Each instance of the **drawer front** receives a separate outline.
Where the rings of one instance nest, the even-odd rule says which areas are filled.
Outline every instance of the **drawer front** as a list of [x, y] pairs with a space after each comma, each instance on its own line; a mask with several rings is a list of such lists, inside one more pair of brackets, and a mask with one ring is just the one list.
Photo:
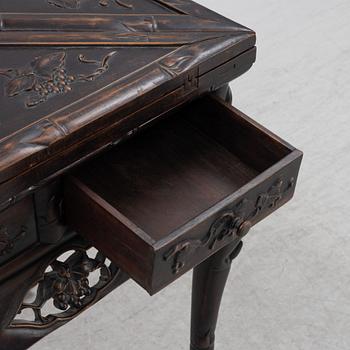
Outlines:
[[238, 194], [230, 196], [205, 212], [195, 222], [191, 222], [173, 235], [172, 240], [161, 242], [155, 265], [155, 275], [163, 277], [155, 281], [154, 289], [160, 290], [166, 286], [168, 282], [182, 275], [228, 244], [242, 240], [250, 231], [253, 226], [285, 204], [293, 197], [301, 160], [299, 151], [288, 157], [283, 162], [270, 169], [267, 173], [260, 176], [253, 182], [241, 188]]
[[29, 196], [13, 206], [0, 213], [0, 266], [20, 253], [27, 248], [36, 243], [37, 239], [35, 217], [33, 205], [33, 200], [31, 196]]
[[236, 109], [213, 97], [204, 97], [152, 126], [145, 131], [85, 165], [65, 180], [65, 211], [67, 224], [89, 240], [151, 294], [156, 292], [231, 242], [241, 240], [255, 224], [287, 202], [293, 195], [302, 157], [301, 153]]

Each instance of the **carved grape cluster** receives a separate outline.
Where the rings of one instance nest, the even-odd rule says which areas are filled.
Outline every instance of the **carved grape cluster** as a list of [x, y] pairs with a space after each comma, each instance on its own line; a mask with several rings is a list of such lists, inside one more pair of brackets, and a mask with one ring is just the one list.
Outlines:
[[[54, 298], [53, 302], [56, 307], [61, 310], [66, 310], [69, 306], [77, 308], [82, 308], [82, 298], [91, 295], [91, 291], [88, 279], [84, 278], [78, 282], [71, 282], [67, 283], [63, 281], [55, 281], [53, 288], [58, 291]], [[76, 283], [77, 285], [76, 287], [70, 288]], [[67, 285], [69, 286], [67, 289]]]
[[37, 57], [28, 66], [18, 69], [10, 69], [0, 70], [0, 76], [4, 76], [9, 79], [5, 87], [5, 95], [12, 97], [25, 93], [28, 95], [25, 104], [28, 107], [34, 107], [41, 103], [46, 101], [50, 97], [59, 94], [63, 94], [72, 90], [71, 84], [78, 82], [92, 81], [107, 71], [109, 67], [109, 60], [117, 53], [114, 51], [110, 52], [100, 60], [91, 60], [87, 59], [82, 55], [78, 55], [78, 62], [91, 65], [95, 68], [86, 75], [81, 74], [73, 75], [68, 73], [65, 67], [66, 59], [66, 51], [58, 51]]
[[52, 279], [52, 290], [54, 306], [61, 310], [65, 310], [70, 307], [81, 308], [83, 304], [82, 302], [83, 298], [91, 295], [92, 291], [89, 282], [88, 277], [91, 272], [95, 270], [96, 266], [95, 261], [89, 258], [84, 254], [79, 258], [79, 263], [75, 262], [69, 263], [63, 263], [56, 261], [53, 266], [54, 270], [51, 275]]
[[39, 95], [43, 97], [47, 97], [51, 94], [55, 94], [64, 93], [71, 91], [72, 89], [70, 85], [75, 81], [75, 77], [71, 75], [69, 76], [64, 68], [55, 69], [52, 75], [52, 79], [45, 81], [40, 82], [35, 85], [34, 89]]

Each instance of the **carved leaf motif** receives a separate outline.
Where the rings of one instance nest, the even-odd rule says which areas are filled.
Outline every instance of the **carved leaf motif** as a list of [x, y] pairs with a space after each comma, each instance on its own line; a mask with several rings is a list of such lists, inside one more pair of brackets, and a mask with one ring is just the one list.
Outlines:
[[45, 102], [47, 98], [36, 95], [30, 95], [26, 100], [26, 105], [28, 108], [37, 106], [38, 105], [41, 103]]
[[34, 303], [34, 304], [39, 305], [41, 304], [43, 300], [48, 300], [53, 297], [54, 291], [52, 287], [53, 283], [52, 273], [48, 273], [48, 274], [38, 286], [36, 299]]
[[57, 53], [52, 53], [47, 55], [35, 58], [32, 62], [31, 65], [33, 69], [33, 72], [41, 76], [46, 77], [50, 77], [55, 69], [60, 68], [64, 63], [65, 58], [66, 56], [65, 52], [55, 52]]
[[48, 2], [51, 6], [52, 5], [62, 8], [78, 9], [80, 6], [80, 1], [78, 0], [48, 0]]
[[21, 92], [28, 91], [32, 90], [35, 83], [35, 78], [34, 74], [29, 74], [27, 75], [21, 76], [13, 79], [8, 82], [6, 86], [6, 92], [7, 96], [13, 97], [21, 93]]
[[4, 76], [8, 78], [12, 78], [17, 75], [16, 74], [15, 70], [11, 69], [4, 69], [6, 70], [0, 69], [0, 76]]

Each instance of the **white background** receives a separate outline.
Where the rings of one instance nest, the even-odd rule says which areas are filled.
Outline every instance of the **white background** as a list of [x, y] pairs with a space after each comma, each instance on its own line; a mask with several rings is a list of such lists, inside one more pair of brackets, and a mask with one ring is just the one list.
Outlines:
[[[350, 0], [236, 0], [201, 0], [200, 3], [255, 30], [258, 36], [258, 61], [251, 70], [232, 84], [235, 105], [292, 144], [306, 152], [295, 199], [289, 204], [253, 229], [245, 240], [245, 249], [234, 263], [225, 295], [217, 335], [217, 350], [350, 350], [350, 344], [350, 89]], [[191, 275], [188, 274], [152, 299], [134, 283], [129, 282], [110, 295], [89, 311], [34, 346], [34, 350], [65, 350], [74, 349], [177, 350], [188, 349]]]

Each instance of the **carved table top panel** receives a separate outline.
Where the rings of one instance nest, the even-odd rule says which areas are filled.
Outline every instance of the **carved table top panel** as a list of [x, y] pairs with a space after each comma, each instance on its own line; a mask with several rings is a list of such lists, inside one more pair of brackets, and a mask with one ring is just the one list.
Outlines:
[[[196, 94], [217, 88], [249, 69], [255, 59], [255, 32], [227, 19], [189, 0], [54, 0], [0, 1], [0, 209], [20, 194], [67, 167], [99, 149], [87, 150], [85, 143], [94, 143], [102, 148], [115, 141], [111, 135], [111, 129], [119, 131], [118, 140], [135, 128]], [[141, 122], [134, 114], [147, 106], [152, 112], [143, 113]], [[98, 134], [100, 138], [99, 143], [91, 140]], [[77, 145], [85, 149], [85, 153], [76, 150]], [[220, 74], [212, 74], [214, 69], [220, 69]], [[240, 57], [240, 63], [229, 62]], [[168, 103], [161, 103], [161, 99], [169, 99]], [[55, 163], [55, 167], [49, 166], [49, 162]]]
[[[134, 59], [142, 55], [143, 64], [149, 64], [159, 57], [168, 54], [171, 49], [163, 48], [150, 48], [146, 50], [137, 47], [131, 48], [64, 48], [0, 48], [0, 86], [2, 87], [0, 97], [0, 104], [2, 108], [1, 119], [0, 138], [6, 137], [53, 112], [53, 110], [59, 106], [72, 103], [83, 98], [87, 99], [92, 93], [102, 89], [107, 85], [133, 72], [139, 68], [139, 61]], [[45, 140], [38, 137], [37, 147], [44, 146]], [[33, 139], [31, 143], [34, 148], [36, 143]], [[65, 133], [63, 125], [61, 133]], [[127, 60], [127, 65], [121, 64]]]

